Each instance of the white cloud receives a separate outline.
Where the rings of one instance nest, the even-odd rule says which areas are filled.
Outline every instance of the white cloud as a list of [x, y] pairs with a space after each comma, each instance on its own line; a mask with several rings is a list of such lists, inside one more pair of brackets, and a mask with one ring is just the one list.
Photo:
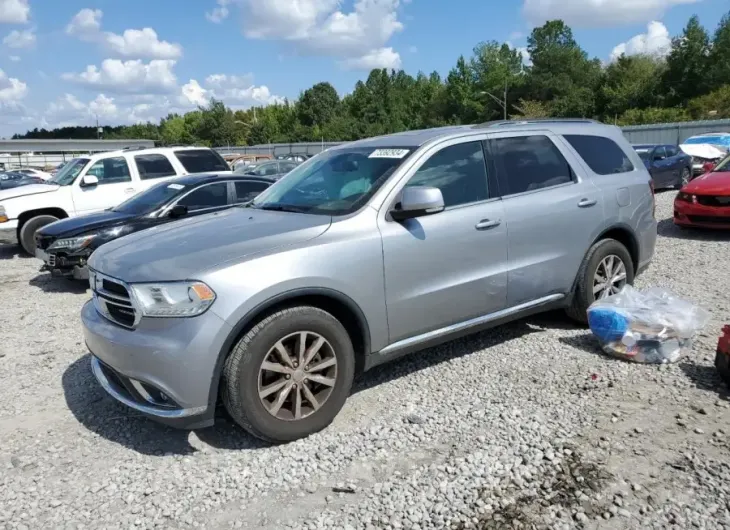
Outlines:
[[66, 34], [76, 36], [84, 40], [94, 40], [100, 32], [101, 26], [101, 19], [103, 15], [102, 11], [98, 9], [94, 10], [88, 8], [84, 8], [77, 13], [66, 27]]
[[36, 42], [36, 36], [33, 30], [24, 30], [22, 31], [14, 30], [7, 35], [3, 40], [4, 45], [10, 48], [17, 49], [30, 48], [34, 46]]
[[30, 8], [28, 0], [0, 0], [0, 23], [14, 23], [16, 24], [27, 23], [30, 17]]
[[271, 93], [270, 89], [266, 85], [257, 86], [253, 84], [253, 78], [250, 74], [241, 76], [222, 74], [208, 75], [202, 86], [197, 80], [192, 79], [182, 87], [179, 102], [184, 105], [204, 106], [213, 98], [220, 100], [232, 107], [245, 107], [283, 103], [284, 99]]
[[129, 104], [125, 97], [116, 98], [100, 93], [94, 99], [84, 102], [72, 94], [67, 93], [50, 103], [40, 119], [44, 127], [57, 127], [94, 124], [97, 119], [102, 123], [111, 125], [128, 124], [150, 121], [157, 121], [171, 110], [170, 103], [167, 98], [158, 96], [149, 103], [135, 103]]
[[214, 23], [220, 23], [227, 18], [229, 14], [229, 10], [227, 6], [231, 3], [231, 0], [217, 0], [217, 6], [211, 11], [205, 13], [206, 19]]
[[101, 32], [101, 20], [104, 13], [100, 10], [93, 10], [86, 8], [76, 14], [66, 28], [66, 33], [88, 42], [97, 42], [113, 55], [124, 58], [147, 59], [179, 59], [182, 55], [182, 45], [159, 40], [157, 33], [154, 29], [147, 27], [140, 29], [127, 29], [121, 35], [110, 32]]
[[579, 27], [590, 27], [624, 25], [647, 22], [658, 18], [671, 8], [677, 5], [697, 3], [702, 0], [523, 0], [523, 13], [529, 22], [534, 25], [542, 25], [546, 20], [560, 19], [570, 26]]
[[95, 65], [88, 65], [85, 71], [78, 73], [67, 73], [62, 75], [63, 79], [87, 86], [99, 88], [118, 93], [166, 93], [173, 92], [177, 87], [177, 79], [172, 70], [176, 62], [172, 60], [153, 60], [148, 63], [138, 60], [123, 61], [116, 59], [105, 59], [99, 68]]
[[11, 78], [7, 76], [4, 71], [0, 69], [0, 104], [11, 104], [16, 103], [23, 99], [27, 94], [28, 91], [26, 83], [23, 82], [16, 78]]
[[342, 67], [349, 70], [369, 70], [382, 68], [393, 69], [399, 69], [401, 65], [401, 60], [400, 55], [389, 47], [373, 50], [360, 57], [347, 59], [340, 62]]
[[[340, 10], [341, 0], [236, 0], [243, 12], [243, 28], [245, 36], [252, 39], [283, 40], [291, 43], [298, 53], [330, 56], [340, 59], [342, 65], [349, 68], [359, 63], [367, 66], [376, 56], [386, 60], [389, 65], [400, 63], [400, 58], [386, 45], [393, 35], [403, 29], [403, 25], [398, 19], [399, 0], [356, 0], [351, 12], [345, 13]], [[374, 63], [383, 64], [382, 60]]]
[[208, 90], [204, 89], [196, 80], [192, 79], [186, 84], [182, 86], [180, 100], [182, 105], [204, 106], [209, 102]]
[[653, 21], [648, 24], [646, 33], [640, 34], [633, 37], [627, 41], [616, 46], [612, 51], [610, 57], [611, 62], [617, 59], [622, 55], [635, 55], [642, 54], [663, 57], [667, 55], [671, 49], [671, 38], [668, 30], [660, 21]]

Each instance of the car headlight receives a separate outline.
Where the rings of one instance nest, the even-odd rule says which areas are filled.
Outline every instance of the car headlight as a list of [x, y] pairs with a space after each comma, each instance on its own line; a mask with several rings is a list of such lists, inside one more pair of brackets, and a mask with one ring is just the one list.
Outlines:
[[53, 242], [47, 250], [59, 250], [78, 251], [88, 246], [97, 235], [96, 233], [77, 237], [59, 239]]
[[212, 304], [216, 297], [212, 289], [202, 282], [196, 281], [186, 281], [182, 282], [132, 284], [131, 289], [143, 316], [150, 317], [190, 317], [199, 315], [206, 311]]

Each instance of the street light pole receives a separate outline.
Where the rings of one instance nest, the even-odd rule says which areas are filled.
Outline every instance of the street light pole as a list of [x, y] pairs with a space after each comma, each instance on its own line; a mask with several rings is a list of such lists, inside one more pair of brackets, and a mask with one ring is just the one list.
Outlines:
[[500, 105], [503, 109], [503, 118], [506, 122], [507, 118], [508, 102], [507, 104], [508, 84], [505, 79], [505, 83], [503, 95], [503, 99], [499, 98], [487, 91], [481, 91], [479, 95], [486, 95], [490, 97]]

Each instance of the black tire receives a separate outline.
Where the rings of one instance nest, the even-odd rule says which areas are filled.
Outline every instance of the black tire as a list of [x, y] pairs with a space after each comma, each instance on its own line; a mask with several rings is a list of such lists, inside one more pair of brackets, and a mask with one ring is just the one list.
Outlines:
[[40, 215], [30, 219], [23, 224], [19, 232], [19, 242], [25, 252], [31, 256], [35, 256], [36, 245], [35, 240], [35, 232], [46, 225], [58, 220], [57, 217], [50, 215]]
[[[225, 408], [236, 423], [256, 437], [272, 443], [283, 443], [306, 437], [327, 427], [341, 410], [351, 390], [355, 369], [355, 357], [351, 339], [342, 324], [331, 314], [318, 308], [309, 306], [299, 306], [282, 310], [270, 315], [257, 324], [241, 338], [226, 360], [221, 381], [222, 397]], [[337, 359], [337, 375], [335, 384], [327, 400], [320, 409], [303, 419], [287, 421], [274, 417], [262, 404], [258, 394], [258, 382], [260, 366], [276, 342], [293, 333], [304, 330], [318, 333], [330, 343]]]
[[580, 266], [571, 305], [565, 310], [570, 318], [582, 324], [587, 324], [587, 309], [595, 300], [593, 293], [593, 280], [599, 265], [603, 259], [613, 254], [617, 256], [623, 261], [626, 271], [626, 283], [632, 286], [634, 279], [634, 265], [630, 254], [623, 244], [613, 239], [603, 239], [592, 246], [589, 250]]

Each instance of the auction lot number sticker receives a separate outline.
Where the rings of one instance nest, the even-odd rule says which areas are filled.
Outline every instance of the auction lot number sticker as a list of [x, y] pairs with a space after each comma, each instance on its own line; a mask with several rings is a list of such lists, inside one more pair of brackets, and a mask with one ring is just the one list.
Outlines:
[[392, 158], [401, 159], [409, 153], [409, 149], [377, 149], [369, 155], [369, 158]]

